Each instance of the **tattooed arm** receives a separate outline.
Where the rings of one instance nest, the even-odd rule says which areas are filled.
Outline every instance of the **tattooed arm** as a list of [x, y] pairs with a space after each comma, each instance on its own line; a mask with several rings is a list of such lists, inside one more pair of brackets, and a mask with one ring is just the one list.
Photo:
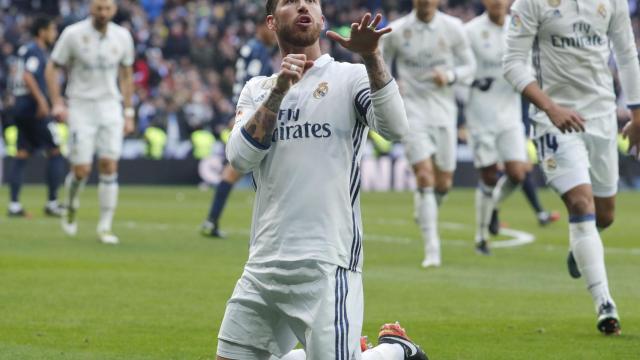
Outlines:
[[366, 74], [356, 79], [354, 90], [354, 104], [360, 121], [374, 130], [388, 140], [400, 140], [408, 130], [408, 123], [404, 106], [397, 84], [393, 79], [384, 60], [378, 45], [381, 36], [392, 31], [389, 27], [379, 30], [375, 30], [383, 17], [379, 14], [372, 19], [371, 14], [366, 14], [359, 23], [354, 23], [351, 28], [351, 38], [347, 39], [334, 32], [327, 32], [328, 37], [341, 44], [345, 48], [361, 55], [365, 64]]
[[393, 79], [389, 71], [387, 66], [384, 61], [382, 55], [380, 51], [376, 51], [372, 54], [362, 56], [366, 68], [370, 84], [371, 91], [375, 93], [377, 91], [383, 88], [390, 83]]
[[277, 120], [277, 115], [283, 100], [292, 85], [299, 80], [304, 72], [314, 64], [307, 60], [305, 55], [290, 54], [283, 59], [282, 69], [277, 78], [275, 87], [271, 91], [265, 102], [255, 110], [251, 88], [256, 85], [251, 81], [246, 85], [239, 97], [236, 115], [236, 123], [226, 147], [227, 157], [234, 168], [243, 174], [257, 168], [268, 152]]

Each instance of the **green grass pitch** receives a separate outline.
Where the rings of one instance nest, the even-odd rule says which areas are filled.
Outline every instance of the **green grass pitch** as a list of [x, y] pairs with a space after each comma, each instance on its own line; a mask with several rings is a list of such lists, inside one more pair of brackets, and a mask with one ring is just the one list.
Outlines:
[[[56, 220], [41, 216], [45, 190], [41, 187], [27, 187], [23, 193], [23, 204], [35, 214], [30, 220], [0, 218], [0, 359], [215, 359], [216, 335], [227, 300], [247, 258], [247, 242], [253, 194], [240, 190], [232, 195], [222, 223], [229, 236], [227, 240], [203, 239], [197, 232], [212, 195], [193, 188], [163, 187], [122, 187], [115, 228], [122, 242], [119, 246], [100, 245], [94, 238], [98, 208], [95, 188], [89, 187], [82, 196], [79, 237], [64, 237]], [[640, 193], [621, 193], [615, 226], [603, 233], [610, 284], [622, 317], [623, 336], [607, 338], [596, 332], [594, 308], [583, 281], [569, 278], [564, 264], [568, 246], [566, 215], [559, 223], [540, 229], [522, 195], [516, 193], [502, 208], [502, 218], [510, 227], [535, 234], [536, 242], [524, 246], [496, 249], [492, 257], [480, 257], [473, 252], [474, 191], [454, 189], [442, 209], [443, 268], [422, 270], [422, 244], [418, 230], [412, 221], [412, 195], [408, 193], [364, 194], [362, 199], [365, 228], [365, 333], [374, 341], [381, 323], [400, 320], [414, 340], [423, 346], [432, 359], [640, 359]], [[547, 208], [563, 209], [557, 197], [550, 192], [540, 193]]]

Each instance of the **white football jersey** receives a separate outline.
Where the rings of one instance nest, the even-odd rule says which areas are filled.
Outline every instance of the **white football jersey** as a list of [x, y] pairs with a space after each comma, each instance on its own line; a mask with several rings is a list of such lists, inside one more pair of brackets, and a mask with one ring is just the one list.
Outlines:
[[[616, 56], [622, 88], [630, 107], [640, 106], [640, 68], [626, 0], [516, 0], [512, 7], [512, 16], [507, 37], [507, 48], [504, 59], [505, 78], [520, 91], [536, 80], [543, 90], [559, 105], [573, 109], [587, 120], [587, 131], [609, 137], [611, 124], [589, 119], [610, 119], [609, 115], [616, 111], [615, 96], [612, 75], [608, 65], [612, 47]], [[532, 119], [548, 126], [552, 125], [546, 115], [534, 107]], [[532, 49], [536, 78], [528, 70], [528, 59]]]
[[471, 80], [475, 69], [475, 61], [466, 36], [462, 22], [456, 18], [438, 11], [432, 20], [428, 23], [418, 20], [415, 11], [389, 24], [393, 31], [382, 38], [382, 45], [385, 61], [390, 67], [395, 60], [399, 80], [402, 84], [402, 93], [411, 127], [417, 129], [427, 126], [454, 126], [456, 122], [457, 107], [455, 101], [454, 87], [450, 86], [438, 87], [433, 80], [432, 73], [436, 69], [448, 73], [452, 82], [465, 84]]
[[502, 62], [506, 32], [510, 19], [506, 17], [504, 26], [500, 26], [492, 22], [485, 13], [468, 22], [465, 27], [470, 44], [476, 59], [476, 70], [465, 109], [465, 115], [468, 128], [475, 133], [483, 131], [498, 132], [513, 127], [521, 126], [522, 119], [521, 96], [503, 77]]
[[75, 24], [68, 26], [62, 33], [52, 52], [51, 58], [54, 63], [68, 68], [68, 81], [66, 93], [67, 97], [71, 99], [97, 100], [104, 99], [121, 99], [118, 83], [118, 72], [120, 66], [131, 66], [134, 61], [134, 49], [133, 40], [128, 30], [114, 23], [109, 23], [105, 34], [98, 32], [92, 24], [92, 19], [88, 18]]
[[278, 264], [312, 259], [333, 264], [355, 271], [361, 271], [363, 237], [359, 203], [360, 185], [360, 161], [369, 126], [389, 139], [399, 139], [409, 128], [397, 85], [393, 82], [371, 95], [367, 72], [364, 66], [336, 62], [328, 55], [323, 55], [289, 91], [281, 104], [271, 145], [267, 148], [253, 139], [244, 128], [268, 96], [277, 76], [252, 78], [245, 86], [238, 101], [235, 126], [226, 148], [229, 160], [240, 172], [252, 171], [256, 190], [248, 265]]

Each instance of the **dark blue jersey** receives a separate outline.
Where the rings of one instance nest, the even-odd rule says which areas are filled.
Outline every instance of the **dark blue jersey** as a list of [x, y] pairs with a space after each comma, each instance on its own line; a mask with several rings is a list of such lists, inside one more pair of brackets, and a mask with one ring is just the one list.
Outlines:
[[272, 60], [273, 48], [269, 47], [260, 41], [254, 38], [252, 39], [240, 49], [239, 57], [236, 63], [236, 82], [234, 88], [234, 103], [236, 103], [244, 86], [247, 81], [256, 76], [271, 76], [274, 72], [271, 61]]
[[28, 116], [35, 115], [36, 109], [36, 103], [35, 99], [26, 86], [23, 77], [25, 72], [31, 73], [37, 82], [41, 92], [48, 98], [48, 94], [45, 77], [45, 69], [48, 57], [47, 52], [39, 47], [35, 42], [30, 42], [19, 49], [18, 53], [19, 59], [15, 75], [13, 93], [16, 98], [15, 111], [17, 116]]

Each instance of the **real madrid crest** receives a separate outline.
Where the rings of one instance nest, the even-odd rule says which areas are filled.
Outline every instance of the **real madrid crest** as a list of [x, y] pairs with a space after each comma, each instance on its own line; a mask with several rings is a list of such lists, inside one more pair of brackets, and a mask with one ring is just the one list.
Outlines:
[[329, 90], [328, 84], [327, 82], [323, 82], [319, 84], [317, 88], [314, 92], [313, 94], [314, 98], [319, 99], [320, 99], [326, 96]]
[[481, 34], [482, 38], [484, 39], [488, 39], [490, 35], [488, 30], [483, 30]]
[[552, 157], [551, 157], [547, 159], [546, 160], [545, 162], [547, 169], [552, 171], [556, 169], [557, 168], [557, 164], [556, 160]]
[[547, 0], [547, 1], [549, 5], [550, 6], [556, 8], [561, 4], [561, 0]]
[[440, 50], [445, 51], [447, 50], [447, 44], [444, 38], [439, 38], [438, 43], [438, 47], [439, 45]]
[[604, 18], [606, 18], [607, 14], [607, 10], [606, 6], [602, 3], [600, 3], [597, 8], [597, 13]]

